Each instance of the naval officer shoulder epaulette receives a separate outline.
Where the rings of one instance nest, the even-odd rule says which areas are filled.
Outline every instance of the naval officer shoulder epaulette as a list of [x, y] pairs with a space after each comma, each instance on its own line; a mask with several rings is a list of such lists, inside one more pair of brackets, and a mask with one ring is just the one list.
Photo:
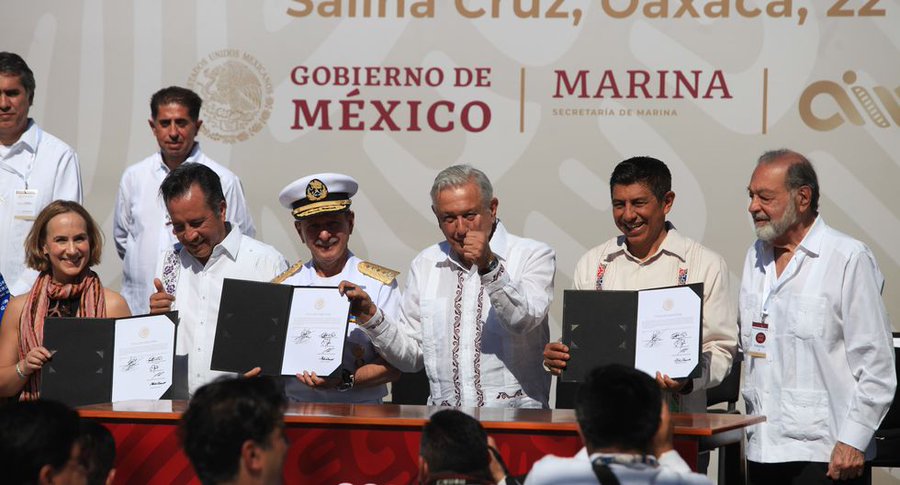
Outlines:
[[379, 281], [385, 285], [391, 285], [395, 279], [399, 274], [399, 272], [373, 263], [366, 261], [361, 261], [358, 265], [359, 272], [378, 281]]
[[303, 264], [303, 260], [299, 260], [291, 266], [286, 270], [274, 278], [269, 282], [279, 284], [296, 273], [302, 268]]

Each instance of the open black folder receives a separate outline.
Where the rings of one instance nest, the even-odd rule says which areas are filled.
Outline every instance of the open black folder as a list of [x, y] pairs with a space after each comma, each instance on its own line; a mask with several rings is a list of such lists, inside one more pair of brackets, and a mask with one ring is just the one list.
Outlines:
[[[44, 324], [43, 346], [53, 353], [53, 357], [43, 367], [41, 373], [41, 397], [60, 401], [73, 406], [111, 402], [113, 395], [113, 387], [115, 359], [116, 322], [122, 320], [136, 321], [140, 319], [157, 316], [144, 315], [124, 318], [46, 318]], [[173, 339], [173, 347], [162, 352], [170, 367], [173, 363], [175, 347]], [[178, 312], [170, 312], [164, 315], [177, 327]], [[171, 382], [161, 397], [168, 400], [171, 390]]]
[[[286, 344], [290, 349], [304, 348], [291, 345], [295, 338], [299, 341], [302, 337], [289, 335], [292, 313], [302, 319], [305, 309], [295, 308], [295, 292], [310, 290], [317, 291], [326, 290], [342, 300], [346, 305], [340, 318], [340, 330], [335, 331], [330, 342], [330, 370], [325, 374], [317, 372], [322, 378], [339, 371], [346, 335], [349, 304], [339, 295], [336, 287], [297, 287], [289, 285], [231, 279], [225, 279], [222, 293], [211, 363], [211, 370], [243, 373], [260, 366], [264, 375], [283, 375], [284, 360], [292, 356], [285, 356]], [[322, 302], [314, 299], [313, 304]]]
[[651, 338], [660, 338], [660, 348], [667, 344], [663, 339], [671, 339], [674, 332], [661, 331], [652, 336], [638, 334], [638, 314], [640, 293], [673, 288], [689, 288], [699, 301], [700, 311], [695, 322], [689, 322], [697, 328], [696, 340], [691, 347], [696, 347], [696, 365], [684, 375], [669, 375], [673, 378], [699, 377], [702, 348], [702, 315], [703, 283], [696, 283], [688, 285], [630, 291], [612, 290], [565, 290], [561, 341], [569, 347], [570, 360], [560, 378], [562, 382], [582, 382], [590, 371], [599, 366], [614, 363], [636, 367], [636, 356], [639, 345], [645, 346], [652, 345]]

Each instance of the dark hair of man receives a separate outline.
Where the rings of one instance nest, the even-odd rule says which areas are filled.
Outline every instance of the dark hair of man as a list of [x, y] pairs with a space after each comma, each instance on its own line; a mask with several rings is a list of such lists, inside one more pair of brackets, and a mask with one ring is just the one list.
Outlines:
[[659, 426], [662, 401], [662, 394], [655, 380], [641, 371], [629, 367], [614, 364], [595, 368], [577, 391], [575, 401], [576, 416], [588, 451], [609, 448], [621, 451], [639, 451], [645, 453], [651, 452], [652, 442]]
[[428, 466], [429, 474], [454, 473], [487, 480], [491, 479], [490, 468], [490, 457], [487, 442], [487, 434], [481, 424], [476, 419], [457, 410], [442, 410], [432, 415], [423, 428], [420, 445], [420, 453]]
[[23, 87], [28, 95], [29, 105], [33, 104], [34, 94], [36, 86], [34, 76], [32, 71], [22, 57], [17, 54], [10, 52], [0, 52], [0, 75], [11, 76], [18, 76]]
[[82, 419], [80, 435], [77, 441], [80, 445], [79, 460], [87, 471], [88, 485], [104, 485], [110, 472], [114, 466], [116, 451], [114, 438], [108, 429], [98, 422]]
[[665, 163], [653, 157], [640, 156], [627, 159], [619, 163], [615, 168], [610, 179], [610, 192], [617, 185], [631, 185], [637, 183], [647, 186], [659, 202], [663, 201], [666, 195], [671, 189], [671, 173]]
[[790, 160], [791, 163], [788, 168], [786, 176], [786, 185], [789, 190], [794, 190], [806, 185], [811, 188], [810, 209], [813, 215], [818, 215], [818, 206], [820, 190], [816, 173], [811, 163], [806, 157], [801, 154], [788, 149], [779, 149], [765, 152], [758, 160], [758, 165], [770, 163], [780, 159]]
[[164, 203], [168, 204], [171, 200], [182, 197], [190, 192], [192, 186], [196, 184], [202, 190], [207, 204], [212, 211], [217, 211], [220, 205], [225, 199], [219, 176], [210, 168], [199, 163], [187, 162], [180, 165], [170, 172], [161, 183], [160, 190]]
[[201, 482], [206, 485], [233, 480], [238, 473], [243, 443], [250, 439], [264, 449], [269, 447], [269, 438], [274, 430], [283, 426], [283, 414], [287, 404], [282, 388], [270, 377], [248, 378], [229, 378], [225, 377], [203, 386], [193, 395], [187, 411], [183, 414], [179, 428], [179, 432], [183, 447]]
[[37, 483], [41, 469], [46, 465], [57, 471], [62, 470], [70, 459], [73, 447], [79, 435], [80, 418], [74, 410], [59, 402], [47, 400], [8, 402], [0, 408], [0, 467], [3, 483], [12, 485]]
[[171, 86], [162, 89], [153, 94], [150, 101], [151, 114], [153, 121], [157, 119], [159, 107], [174, 103], [183, 106], [188, 109], [188, 114], [193, 121], [198, 121], [202, 104], [202, 99], [193, 91], [189, 89], [177, 86]]

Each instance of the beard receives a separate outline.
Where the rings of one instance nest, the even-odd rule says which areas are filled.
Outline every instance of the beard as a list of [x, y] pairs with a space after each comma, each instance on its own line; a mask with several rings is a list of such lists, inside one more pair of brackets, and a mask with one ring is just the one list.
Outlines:
[[763, 241], [769, 243], [785, 234], [787, 230], [798, 222], [799, 218], [795, 202], [790, 197], [788, 206], [780, 219], [776, 220], [771, 220], [767, 223], [761, 226], [756, 226], [755, 231], [758, 238]]

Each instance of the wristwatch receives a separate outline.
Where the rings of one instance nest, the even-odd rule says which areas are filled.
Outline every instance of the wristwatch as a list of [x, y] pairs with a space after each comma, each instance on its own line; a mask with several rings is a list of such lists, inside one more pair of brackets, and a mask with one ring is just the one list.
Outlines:
[[499, 260], [496, 256], [492, 254], [490, 259], [486, 267], [478, 270], [479, 275], [483, 276], [492, 272], [497, 268], [499, 264]]
[[342, 369], [341, 376], [341, 383], [336, 387], [337, 391], [342, 392], [348, 391], [353, 388], [355, 380], [355, 375], [346, 369]]

